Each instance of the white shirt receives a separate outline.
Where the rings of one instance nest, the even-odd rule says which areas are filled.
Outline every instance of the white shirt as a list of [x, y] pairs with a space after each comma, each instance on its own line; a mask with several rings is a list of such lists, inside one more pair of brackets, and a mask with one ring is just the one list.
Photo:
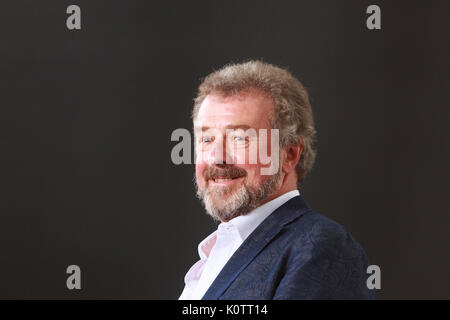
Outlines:
[[198, 251], [200, 259], [189, 270], [185, 276], [185, 288], [178, 300], [200, 300], [204, 295], [222, 269], [234, 253], [250, 234], [257, 228], [259, 224], [278, 208], [292, 198], [300, 194], [298, 190], [293, 190], [282, 195], [269, 202], [266, 203], [246, 215], [236, 217], [227, 222], [223, 222], [218, 225], [218, 229], [198, 244]]

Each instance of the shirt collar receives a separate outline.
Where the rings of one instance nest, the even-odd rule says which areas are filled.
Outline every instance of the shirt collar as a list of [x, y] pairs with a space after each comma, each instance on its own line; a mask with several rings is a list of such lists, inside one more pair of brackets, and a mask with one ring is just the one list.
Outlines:
[[246, 215], [242, 215], [234, 218], [229, 221], [229, 223], [233, 224], [238, 230], [243, 242], [258, 226], [261, 222], [265, 220], [268, 216], [290, 199], [296, 196], [300, 195], [299, 190], [293, 190], [282, 195], [270, 201], [255, 209]]
[[[266, 203], [247, 214], [236, 217], [225, 223], [220, 224], [230, 224], [237, 228], [242, 241], [243, 242], [258, 226], [264, 220], [272, 213], [293, 197], [301, 195], [298, 190], [293, 190], [282, 195]], [[207, 258], [217, 239], [217, 231], [215, 231], [198, 244], [198, 251], [199, 255], [202, 260]]]
[[217, 238], [217, 231], [215, 231], [212, 233], [202, 241], [199, 243], [198, 248], [198, 253], [201, 260], [206, 260], [215, 243]]

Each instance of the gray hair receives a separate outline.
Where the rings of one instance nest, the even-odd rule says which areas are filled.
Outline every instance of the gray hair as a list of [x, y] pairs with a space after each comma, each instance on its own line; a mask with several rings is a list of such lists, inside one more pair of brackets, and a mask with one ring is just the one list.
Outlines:
[[285, 147], [289, 145], [303, 144], [299, 138], [303, 138], [304, 144], [300, 159], [296, 168], [298, 179], [301, 183], [312, 168], [316, 154], [314, 146], [316, 132], [314, 125], [314, 120], [308, 94], [302, 84], [287, 71], [273, 65], [259, 61], [252, 61], [236, 64], [229, 64], [205, 77], [198, 89], [197, 96], [194, 101], [192, 116], [195, 121], [201, 105], [208, 94], [218, 94], [226, 97], [236, 95], [245, 91], [255, 90], [267, 94], [274, 102], [274, 112], [269, 119], [273, 128], [279, 129], [280, 141], [280, 146]]

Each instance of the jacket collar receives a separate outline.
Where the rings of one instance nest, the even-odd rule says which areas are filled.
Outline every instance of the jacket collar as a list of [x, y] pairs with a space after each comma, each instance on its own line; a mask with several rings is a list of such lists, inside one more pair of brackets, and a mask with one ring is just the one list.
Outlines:
[[302, 194], [291, 199], [277, 209], [262, 222], [248, 237], [233, 255], [221, 271], [203, 297], [202, 300], [211, 300], [218, 299], [225, 291], [233, 281], [246, 267], [265, 246], [282, 230], [285, 225], [300, 217], [311, 209], [305, 201]]

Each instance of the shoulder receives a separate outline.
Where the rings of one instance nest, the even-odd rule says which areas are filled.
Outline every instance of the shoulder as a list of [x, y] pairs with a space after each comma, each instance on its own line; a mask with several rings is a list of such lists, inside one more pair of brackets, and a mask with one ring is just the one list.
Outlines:
[[295, 298], [350, 299], [370, 299], [375, 298], [374, 292], [368, 290], [366, 283], [368, 260], [362, 247], [344, 226], [322, 214], [316, 212], [305, 206], [292, 205], [289, 209], [292, 220], [286, 220], [278, 237], [278, 248], [281, 255], [283, 278], [277, 290], [276, 298], [282, 299]]
[[278, 299], [371, 299], [375, 298], [375, 293], [369, 290], [366, 285], [368, 260], [363, 249], [344, 227], [331, 219], [312, 211], [309, 211], [285, 226], [284, 231], [284, 240], [285, 247], [283, 252], [284, 270], [283, 279], [280, 283], [276, 297]]
[[345, 227], [322, 214], [310, 211], [285, 226], [287, 234], [289, 234], [289, 244], [294, 250], [297, 249], [303, 251], [302, 249], [311, 251], [312, 255], [325, 255], [338, 260], [349, 260], [357, 258], [365, 254], [361, 246], [348, 231]]

